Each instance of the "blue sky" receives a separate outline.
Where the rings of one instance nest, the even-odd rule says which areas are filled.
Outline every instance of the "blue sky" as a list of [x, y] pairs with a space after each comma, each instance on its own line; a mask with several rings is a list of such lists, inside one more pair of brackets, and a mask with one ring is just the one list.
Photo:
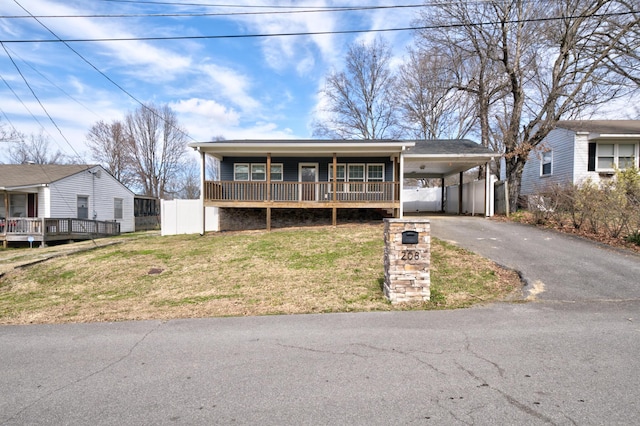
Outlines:
[[[303, 10], [364, 5], [361, 0], [315, 0], [293, 1], [271, 0], [207, 0], [163, 1], [81, 0], [1, 0], [0, 36], [9, 55], [0, 47], [0, 116], [3, 122], [26, 134], [38, 133], [41, 127], [51, 140], [49, 148], [89, 160], [85, 146], [85, 136], [90, 126], [99, 120], [119, 120], [140, 105], [93, 68], [98, 69], [139, 101], [169, 104], [193, 140], [206, 141], [218, 136], [233, 139], [311, 138], [311, 123], [321, 102], [320, 91], [329, 70], [341, 68], [347, 48], [351, 42], [371, 40], [377, 33], [314, 35], [256, 38], [232, 38], [136, 41], [73, 42], [68, 44], [77, 54], [62, 43], [29, 42], [20, 44], [14, 41], [52, 39], [56, 38], [33, 18], [5, 18], [27, 14], [20, 6], [35, 16], [67, 16], [37, 19], [62, 39], [104, 39], [151, 37], [216, 36], [368, 30], [410, 27], [418, 8], [379, 9], [364, 11], [276, 14], [242, 14], [236, 13]], [[395, 56], [393, 63], [399, 64], [413, 38], [410, 30], [381, 33], [391, 45]], [[76, 17], [82, 15], [172, 14], [235, 13], [225, 16], [155, 17]], [[10, 59], [9, 54], [59, 129], [53, 125]], [[393, 0], [368, 0], [365, 5], [399, 5]], [[297, 9], [255, 7], [260, 6], [293, 6]], [[223, 4], [248, 5], [253, 7], [228, 7]]]

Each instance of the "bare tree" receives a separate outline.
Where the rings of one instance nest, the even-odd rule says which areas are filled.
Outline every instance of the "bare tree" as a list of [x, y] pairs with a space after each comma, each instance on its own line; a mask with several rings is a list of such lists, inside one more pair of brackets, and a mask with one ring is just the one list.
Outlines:
[[162, 198], [172, 198], [176, 191], [177, 186], [176, 177], [182, 165], [186, 150], [186, 143], [187, 133], [179, 125], [175, 112], [168, 106], [161, 106], [149, 105], [140, 107], [126, 116], [125, 123], [129, 145], [128, 151], [136, 183], [144, 195]]
[[637, 53], [640, 48], [640, 38], [632, 36], [638, 25], [638, 13], [633, 11], [631, 4], [624, 1], [590, 0], [570, 0], [559, 2], [527, 1], [523, 0], [474, 2], [456, 0], [437, 4], [436, 8], [422, 15], [425, 26], [440, 28], [419, 33], [420, 45], [448, 52], [457, 68], [458, 89], [474, 95], [478, 103], [483, 145], [498, 147], [505, 156], [511, 208], [515, 209], [519, 198], [521, 174], [529, 153], [538, 147], [559, 119], [568, 119], [593, 110], [639, 87], [630, 85], [629, 75], [637, 75]]
[[91, 127], [87, 135], [87, 144], [91, 153], [92, 159], [98, 162], [111, 174], [123, 184], [130, 187], [134, 182], [130, 158], [128, 154], [128, 150], [131, 143], [124, 124], [120, 121], [115, 120], [109, 123], [100, 120]]
[[185, 161], [180, 169], [178, 173], [177, 179], [179, 183], [176, 191], [175, 198], [182, 199], [198, 199], [200, 196], [200, 172], [198, 160], [194, 159], [193, 160]]
[[326, 109], [329, 118], [315, 122], [314, 136], [324, 137], [367, 140], [389, 138], [396, 138], [402, 133], [398, 125], [396, 106], [393, 101], [395, 78], [390, 68], [391, 51], [389, 45], [379, 37], [370, 44], [358, 43], [351, 45], [346, 56], [346, 65], [344, 71], [330, 73], [326, 78], [324, 92], [328, 105]]
[[42, 131], [37, 134], [30, 134], [28, 137], [24, 135], [20, 135], [20, 141], [9, 147], [8, 152], [9, 161], [13, 164], [23, 164], [27, 163], [44, 164], [64, 164], [72, 161], [59, 150], [52, 152], [49, 147], [49, 139]]
[[2, 123], [2, 119], [0, 116], [0, 142], [16, 142], [20, 140], [21, 136], [13, 127], [9, 128], [3, 121]]
[[410, 49], [408, 53], [408, 59], [400, 68], [398, 75], [397, 100], [401, 113], [403, 126], [411, 136], [419, 139], [462, 138], [472, 129], [477, 120], [476, 105], [475, 100], [464, 92], [457, 90], [455, 77], [448, 58], [438, 52]]

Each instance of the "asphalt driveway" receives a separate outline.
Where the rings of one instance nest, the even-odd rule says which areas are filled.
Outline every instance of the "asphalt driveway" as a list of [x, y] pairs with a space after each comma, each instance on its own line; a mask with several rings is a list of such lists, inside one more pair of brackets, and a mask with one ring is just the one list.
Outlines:
[[527, 285], [524, 296], [530, 299], [571, 302], [582, 301], [617, 301], [640, 300], [640, 255], [612, 248], [576, 237], [531, 226], [476, 217], [454, 216], [431, 216], [432, 235], [470, 250], [494, 261], [501, 265], [520, 271]]

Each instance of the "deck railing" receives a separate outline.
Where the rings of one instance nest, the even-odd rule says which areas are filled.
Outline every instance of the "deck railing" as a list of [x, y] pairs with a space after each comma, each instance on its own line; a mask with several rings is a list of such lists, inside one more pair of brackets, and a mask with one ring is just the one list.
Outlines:
[[98, 221], [85, 219], [67, 218], [8, 218], [0, 220], [0, 234], [7, 235], [21, 235], [44, 236], [49, 237], [71, 235], [83, 235], [99, 237], [104, 236], [120, 235], [120, 223], [113, 221]]
[[221, 201], [254, 202], [263, 201], [286, 202], [338, 202], [342, 203], [365, 202], [390, 202], [399, 201], [399, 182], [337, 182], [334, 192], [333, 182], [272, 182], [268, 184], [264, 182], [228, 181], [206, 181], [204, 188], [204, 199], [210, 201]]

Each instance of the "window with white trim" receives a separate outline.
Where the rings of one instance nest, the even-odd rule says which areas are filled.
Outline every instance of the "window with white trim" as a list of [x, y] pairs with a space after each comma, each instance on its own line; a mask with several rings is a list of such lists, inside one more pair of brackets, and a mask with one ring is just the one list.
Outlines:
[[266, 179], [266, 164], [262, 163], [254, 163], [256, 164], [251, 164], [251, 181], [265, 181]]
[[542, 153], [541, 168], [541, 176], [548, 176], [552, 174], [552, 162], [553, 154], [551, 150]]
[[[336, 180], [339, 182], [344, 182], [345, 180], [345, 164], [337, 164], [336, 167]], [[328, 181], [332, 181], [333, 179], [333, 164], [329, 164], [328, 175]]]
[[384, 164], [367, 164], [367, 182], [384, 182]]
[[88, 219], [88, 197], [86, 196], [82, 196], [78, 195], [77, 198], [77, 218], [80, 219]]
[[622, 169], [632, 167], [636, 162], [638, 145], [629, 143], [597, 143], [596, 166], [598, 171], [612, 171], [617, 168]]
[[245, 163], [234, 164], [234, 180], [237, 181], [248, 181], [250, 180], [249, 171], [250, 167], [249, 164]]
[[271, 166], [270, 177], [271, 181], [283, 181], [283, 164], [279, 163], [274, 163], [276, 164], [271, 164]]
[[114, 198], [114, 219], [123, 219], [123, 199], [119, 198]]
[[348, 182], [365, 182], [365, 164], [348, 164]]

